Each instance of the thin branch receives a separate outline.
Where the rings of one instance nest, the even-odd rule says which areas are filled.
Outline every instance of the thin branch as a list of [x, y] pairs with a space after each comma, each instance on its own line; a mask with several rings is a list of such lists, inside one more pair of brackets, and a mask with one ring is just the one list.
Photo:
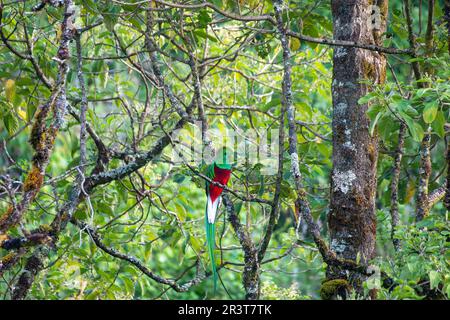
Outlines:
[[[57, 134], [62, 124], [64, 115], [66, 111], [66, 95], [65, 88], [68, 69], [68, 61], [70, 57], [69, 44], [73, 37], [72, 22], [73, 8], [71, 0], [66, 0], [65, 4], [64, 17], [62, 23], [62, 35], [57, 55], [54, 59], [58, 61], [59, 66], [57, 80], [49, 100], [36, 112], [33, 126], [30, 136], [30, 142], [34, 150], [33, 161], [33, 165], [23, 185], [23, 195], [20, 203], [15, 207], [9, 207], [4, 215], [0, 218], [0, 234], [5, 232], [20, 221], [24, 213], [39, 191], [43, 183], [45, 173]], [[53, 118], [50, 125], [47, 125], [47, 116], [51, 110], [53, 113]]]
[[80, 169], [83, 175], [85, 171], [86, 155], [86, 115], [88, 107], [87, 95], [84, 77], [82, 69], [82, 55], [81, 38], [81, 34], [77, 33], [75, 36], [76, 47], [77, 53], [77, 73], [79, 84], [81, 91], [80, 114], [79, 121], [80, 119]]
[[394, 246], [396, 250], [399, 250], [400, 245], [399, 240], [394, 238], [395, 230], [399, 223], [398, 198], [398, 187], [401, 169], [401, 163], [403, 155], [403, 148], [405, 139], [406, 125], [401, 121], [398, 137], [398, 143], [397, 148], [395, 152], [394, 162], [394, 166], [391, 183], [391, 206], [390, 210], [391, 214], [391, 238]]
[[[283, 0], [276, 0], [274, 4], [277, 26], [281, 43], [283, 50], [283, 66], [282, 101], [280, 120], [279, 139], [278, 171], [276, 181], [276, 187], [268, 223], [267, 224], [265, 233], [259, 247], [258, 256], [258, 260], [262, 261], [264, 257], [272, 236], [272, 234], [278, 219], [280, 210], [280, 205], [281, 185], [283, 178], [283, 168], [284, 136], [284, 119], [286, 112], [292, 112], [291, 72], [290, 52], [288, 42], [286, 35], [286, 28], [283, 26], [282, 13]], [[291, 134], [291, 127], [289, 127], [289, 134]], [[295, 130], [295, 122], [294, 124], [294, 132]]]
[[[413, 58], [417, 58], [417, 49], [416, 38], [413, 29], [413, 23], [411, 15], [410, 1], [408, 0], [403, 0], [403, 8], [406, 19], [408, 33], [408, 37], [410, 48], [410, 54]], [[422, 77], [419, 64], [415, 59], [412, 63], [413, 70], [416, 81], [419, 81]], [[421, 87], [423, 86], [422, 82], [417, 82], [417, 86]]]
[[421, 143], [420, 154], [419, 173], [418, 190], [417, 194], [416, 215], [416, 222], [421, 220], [428, 215], [429, 211], [428, 201], [428, 195], [429, 181], [431, 174], [431, 158], [430, 151], [431, 131], [432, 130], [428, 129]]
[[106, 253], [111, 256], [127, 262], [134, 266], [144, 273], [147, 276], [153, 280], [159, 283], [170, 286], [173, 289], [178, 292], [184, 292], [189, 290], [193, 286], [199, 283], [209, 275], [205, 274], [197, 274], [195, 278], [183, 284], [178, 284], [175, 280], [164, 278], [158, 275], [146, 267], [143, 262], [131, 255], [124, 254], [113, 248], [108, 246], [103, 243], [101, 237], [92, 227], [81, 221], [72, 218], [71, 222], [77, 226], [83, 231], [89, 235], [94, 242], [96, 246]]
[[[351, 47], [359, 48], [391, 54], [411, 54], [410, 49], [404, 49], [388, 48], [370, 44], [363, 44], [350, 41], [337, 40], [324, 38], [316, 38], [304, 35], [290, 30], [286, 30], [286, 35], [292, 37], [308, 42], [332, 46]], [[184, 9], [194, 9], [209, 8], [222, 15], [233, 20], [245, 22], [260, 21], [267, 21], [276, 27], [277, 21], [270, 15], [253, 16], [249, 15], [244, 16], [224, 11], [213, 4], [206, 2], [191, 5], [175, 3], [171, 3], [160, 0], [154, 0], [156, 2], [169, 7]], [[139, 3], [135, 3], [136, 6]], [[152, 11], [152, 8], [148, 9]]]

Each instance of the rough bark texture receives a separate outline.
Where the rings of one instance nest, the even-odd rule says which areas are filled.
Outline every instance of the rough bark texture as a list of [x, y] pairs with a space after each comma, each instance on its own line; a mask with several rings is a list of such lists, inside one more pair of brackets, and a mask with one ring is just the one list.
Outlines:
[[445, 198], [444, 202], [446, 209], [450, 211], [450, 141], [448, 141], [447, 144], [447, 172], [446, 187]]
[[245, 264], [243, 272], [243, 285], [246, 293], [244, 298], [247, 300], [258, 300], [260, 296], [260, 265], [258, 255], [258, 251], [254, 243], [248, 230], [241, 224], [239, 216], [235, 212], [233, 204], [226, 193], [223, 197], [224, 204], [228, 215], [228, 219], [235, 232], [235, 233], [238, 238], [244, 253], [244, 264]]
[[444, 18], [446, 22], [447, 30], [447, 41], [449, 55], [450, 53], [450, 0], [445, 0], [444, 11]]
[[431, 174], [430, 144], [431, 138], [431, 133], [429, 129], [425, 134], [421, 144], [420, 153], [419, 176], [418, 189], [417, 196], [416, 221], [420, 221], [428, 215], [429, 211], [428, 189], [429, 181]]
[[[447, 169], [446, 190], [444, 202], [446, 208], [450, 211], [450, 138], [448, 135], [447, 138]], [[447, 30], [447, 41], [449, 55], [450, 53], [450, 0], [445, 0], [444, 13], [444, 18], [446, 22]]]
[[400, 246], [399, 239], [394, 239], [395, 229], [399, 223], [398, 197], [398, 188], [399, 184], [401, 167], [401, 163], [403, 155], [403, 149], [405, 137], [406, 125], [401, 122], [400, 126], [398, 138], [398, 144], [394, 160], [394, 166], [392, 175], [391, 186], [390, 184], [391, 190], [391, 236], [393, 244], [396, 250], [399, 250]]
[[[33, 148], [34, 152], [32, 159], [32, 167], [27, 176], [23, 184], [23, 196], [20, 202], [17, 206], [10, 206], [0, 218], [0, 234], [5, 234], [11, 228], [17, 225], [40, 190], [44, 181], [44, 177], [54, 145], [55, 140], [63, 121], [64, 116], [66, 112], [66, 93], [65, 89], [67, 74], [69, 70], [68, 64], [70, 59], [69, 44], [73, 37], [72, 21], [74, 12], [71, 0], [64, 0], [64, 16], [61, 26], [61, 39], [56, 57], [55, 58], [58, 62], [58, 70], [57, 79], [51, 95], [48, 101], [38, 108], [34, 117], [30, 137], [30, 143]], [[48, 125], [49, 114], [52, 114], [50, 125]]]
[[11, 299], [15, 300], [20, 300], [24, 299], [27, 295], [29, 290], [33, 283], [37, 274], [43, 269], [43, 257], [48, 254], [48, 248], [44, 246], [45, 247], [40, 247], [34, 252], [32, 256], [28, 258], [25, 267], [18, 280], [13, 290]]
[[[386, 60], [382, 54], [362, 49], [338, 47], [334, 52], [334, 61], [332, 90], [333, 96], [333, 168], [331, 180], [331, 198], [329, 218], [331, 249], [341, 258], [356, 261], [359, 256], [362, 265], [374, 257], [376, 232], [375, 200], [376, 186], [376, 166], [378, 154], [376, 137], [371, 137], [368, 130], [370, 122], [366, 113], [368, 104], [359, 105], [357, 101], [369, 91], [368, 85], [360, 82], [367, 79], [374, 84], [384, 83]], [[332, 7], [334, 34], [334, 39], [376, 44], [382, 43], [380, 37], [386, 28], [387, 0], [372, 1], [366, 0], [332, 0]], [[361, 276], [343, 268], [329, 267], [327, 271], [327, 279], [347, 279], [358, 292], [361, 288]], [[381, 14], [379, 28], [373, 28], [371, 23], [372, 5], [377, 5]]]

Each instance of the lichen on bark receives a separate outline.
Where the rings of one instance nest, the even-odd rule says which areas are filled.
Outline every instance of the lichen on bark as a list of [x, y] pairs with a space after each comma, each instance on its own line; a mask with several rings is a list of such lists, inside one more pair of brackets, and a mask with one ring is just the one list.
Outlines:
[[[368, 93], [372, 85], [383, 83], [386, 77], [385, 58], [381, 53], [355, 48], [346, 48], [346, 55], [342, 54], [342, 50], [336, 48], [334, 54], [332, 91], [333, 103], [333, 169], [331, 179], [331, 200], [328, 220], [330, 231], [330, 246], [335, 252], [338, 258], [354, 261], [360, 260], [361, 265], [367, 264], [370, 259], [374, 257], [376, 230], [375, 204], [376, 180], [376, 165], [378, 156], [377, 137], [369, 134], [370, 121], [366, 113], [370, 106], [366, 104], [360, 105], [357, 100]], [[332, 10], [335, 39], [374, 44], [380, 44], [382, 34], [386, 27], [387, 1], [383, 0], [374, 1], [362, 0], [351, 1], [341, 0], [332, 0]], [[345, 279], [361, 294], [363, 276], [338, 266], [328, 266], [327, 279]], [[381, 7], [381, 23], [377, 29], [370, 28], [371, 4]]]

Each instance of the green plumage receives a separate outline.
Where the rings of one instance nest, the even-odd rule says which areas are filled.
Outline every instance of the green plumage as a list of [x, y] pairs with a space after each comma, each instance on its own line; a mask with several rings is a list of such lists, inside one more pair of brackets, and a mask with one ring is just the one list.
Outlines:
[[205, 219], [206, 233], [207, 243], [209, 255], [211, 262], [211, 268], [213, 276], [214, 290], [214, 294], [216, 293], [217, 287], [217, 278], [218, 278], [215, 260], [214, 249], [215, 251], [215, 224], [213, 223], [209, 223], [208, 221], [207, 214], [205, 214]]
[[[214, 283], [214, 294], [216, 293], [218, 276], [217, 271], [214, 252], [215, 250], [215, 223], [210, 223], [208, 219], [208, 204], [205, 213], [205, 224], [207, 244], [209, 257], [210, 257], [212, 274]], [[222, 148], [219, 152], [217, 156], [215, 161], [207, 167], [205, 174], [209, 179], [214, 180], [215, 178], [215, 167], [222, 169], [231, 170], [232, 164], [228, 160], [228, 152], [226, 148]], [[210, 182], [206, 181], [206, 195], [209, 197]]]
[[[214, 253], [215, 247], [215, 223], [208, 223], [208, 216], [207, 209], [205, 209], [205, 217], [206, 237], [209, 257], [211, 262], [211, 269], [213, 277], [214, 289], [214, 294], [216, 293], [217, 287], [217, 280], [218, 276], [215, 261], [215, 257]], [[206, 176], [211, 179], [214, 179], [214, 163], [207, 167]], [[210, 183], [206, 180], [206, 194], [209, 195], [209, 187]]]

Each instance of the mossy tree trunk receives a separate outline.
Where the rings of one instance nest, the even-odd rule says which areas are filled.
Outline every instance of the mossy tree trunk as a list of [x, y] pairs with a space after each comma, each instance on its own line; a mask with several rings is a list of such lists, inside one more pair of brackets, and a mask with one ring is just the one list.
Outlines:
[[[450, 141], [448, 141], [447, 144], [447, 172], [446, 191], [444, 203], [448, 211], [449, 210], [450, 212]], [[450, 53], [450, 0], [445, 0], [444, 13], [444, 17], [446, 22], [447, 30], [447, 43], [449, 55]]]
[[[367, 115], [368, 104], [359, 105], [358, 100], [369, 92], [371, 86], [360, 80], [368, 80], [374, 84], [384, 83], [386, 73], [386, 61], [384, 56], [378, 52], [355, 48], [338, 47], [334, 50], [332, 91], [333, 103], [333, 167], [331, 181], [331, 202], [328, 220], [330, 232], [330, 246], [339, 258], [357, 260], [364, 264], [374, 257], [376, 236], [375, 196], [376, 192], [377, 138], [369, 134], [370, 121]], [[381, 45], [381, 34], [386, 30], [387, 0], [332, 0], [334, 39]], [[346, 279], [357, 292], [361, 293], [363, 279], [360, 275], [341, 268], [329, 267], [327, 271], [327, 279]]]

